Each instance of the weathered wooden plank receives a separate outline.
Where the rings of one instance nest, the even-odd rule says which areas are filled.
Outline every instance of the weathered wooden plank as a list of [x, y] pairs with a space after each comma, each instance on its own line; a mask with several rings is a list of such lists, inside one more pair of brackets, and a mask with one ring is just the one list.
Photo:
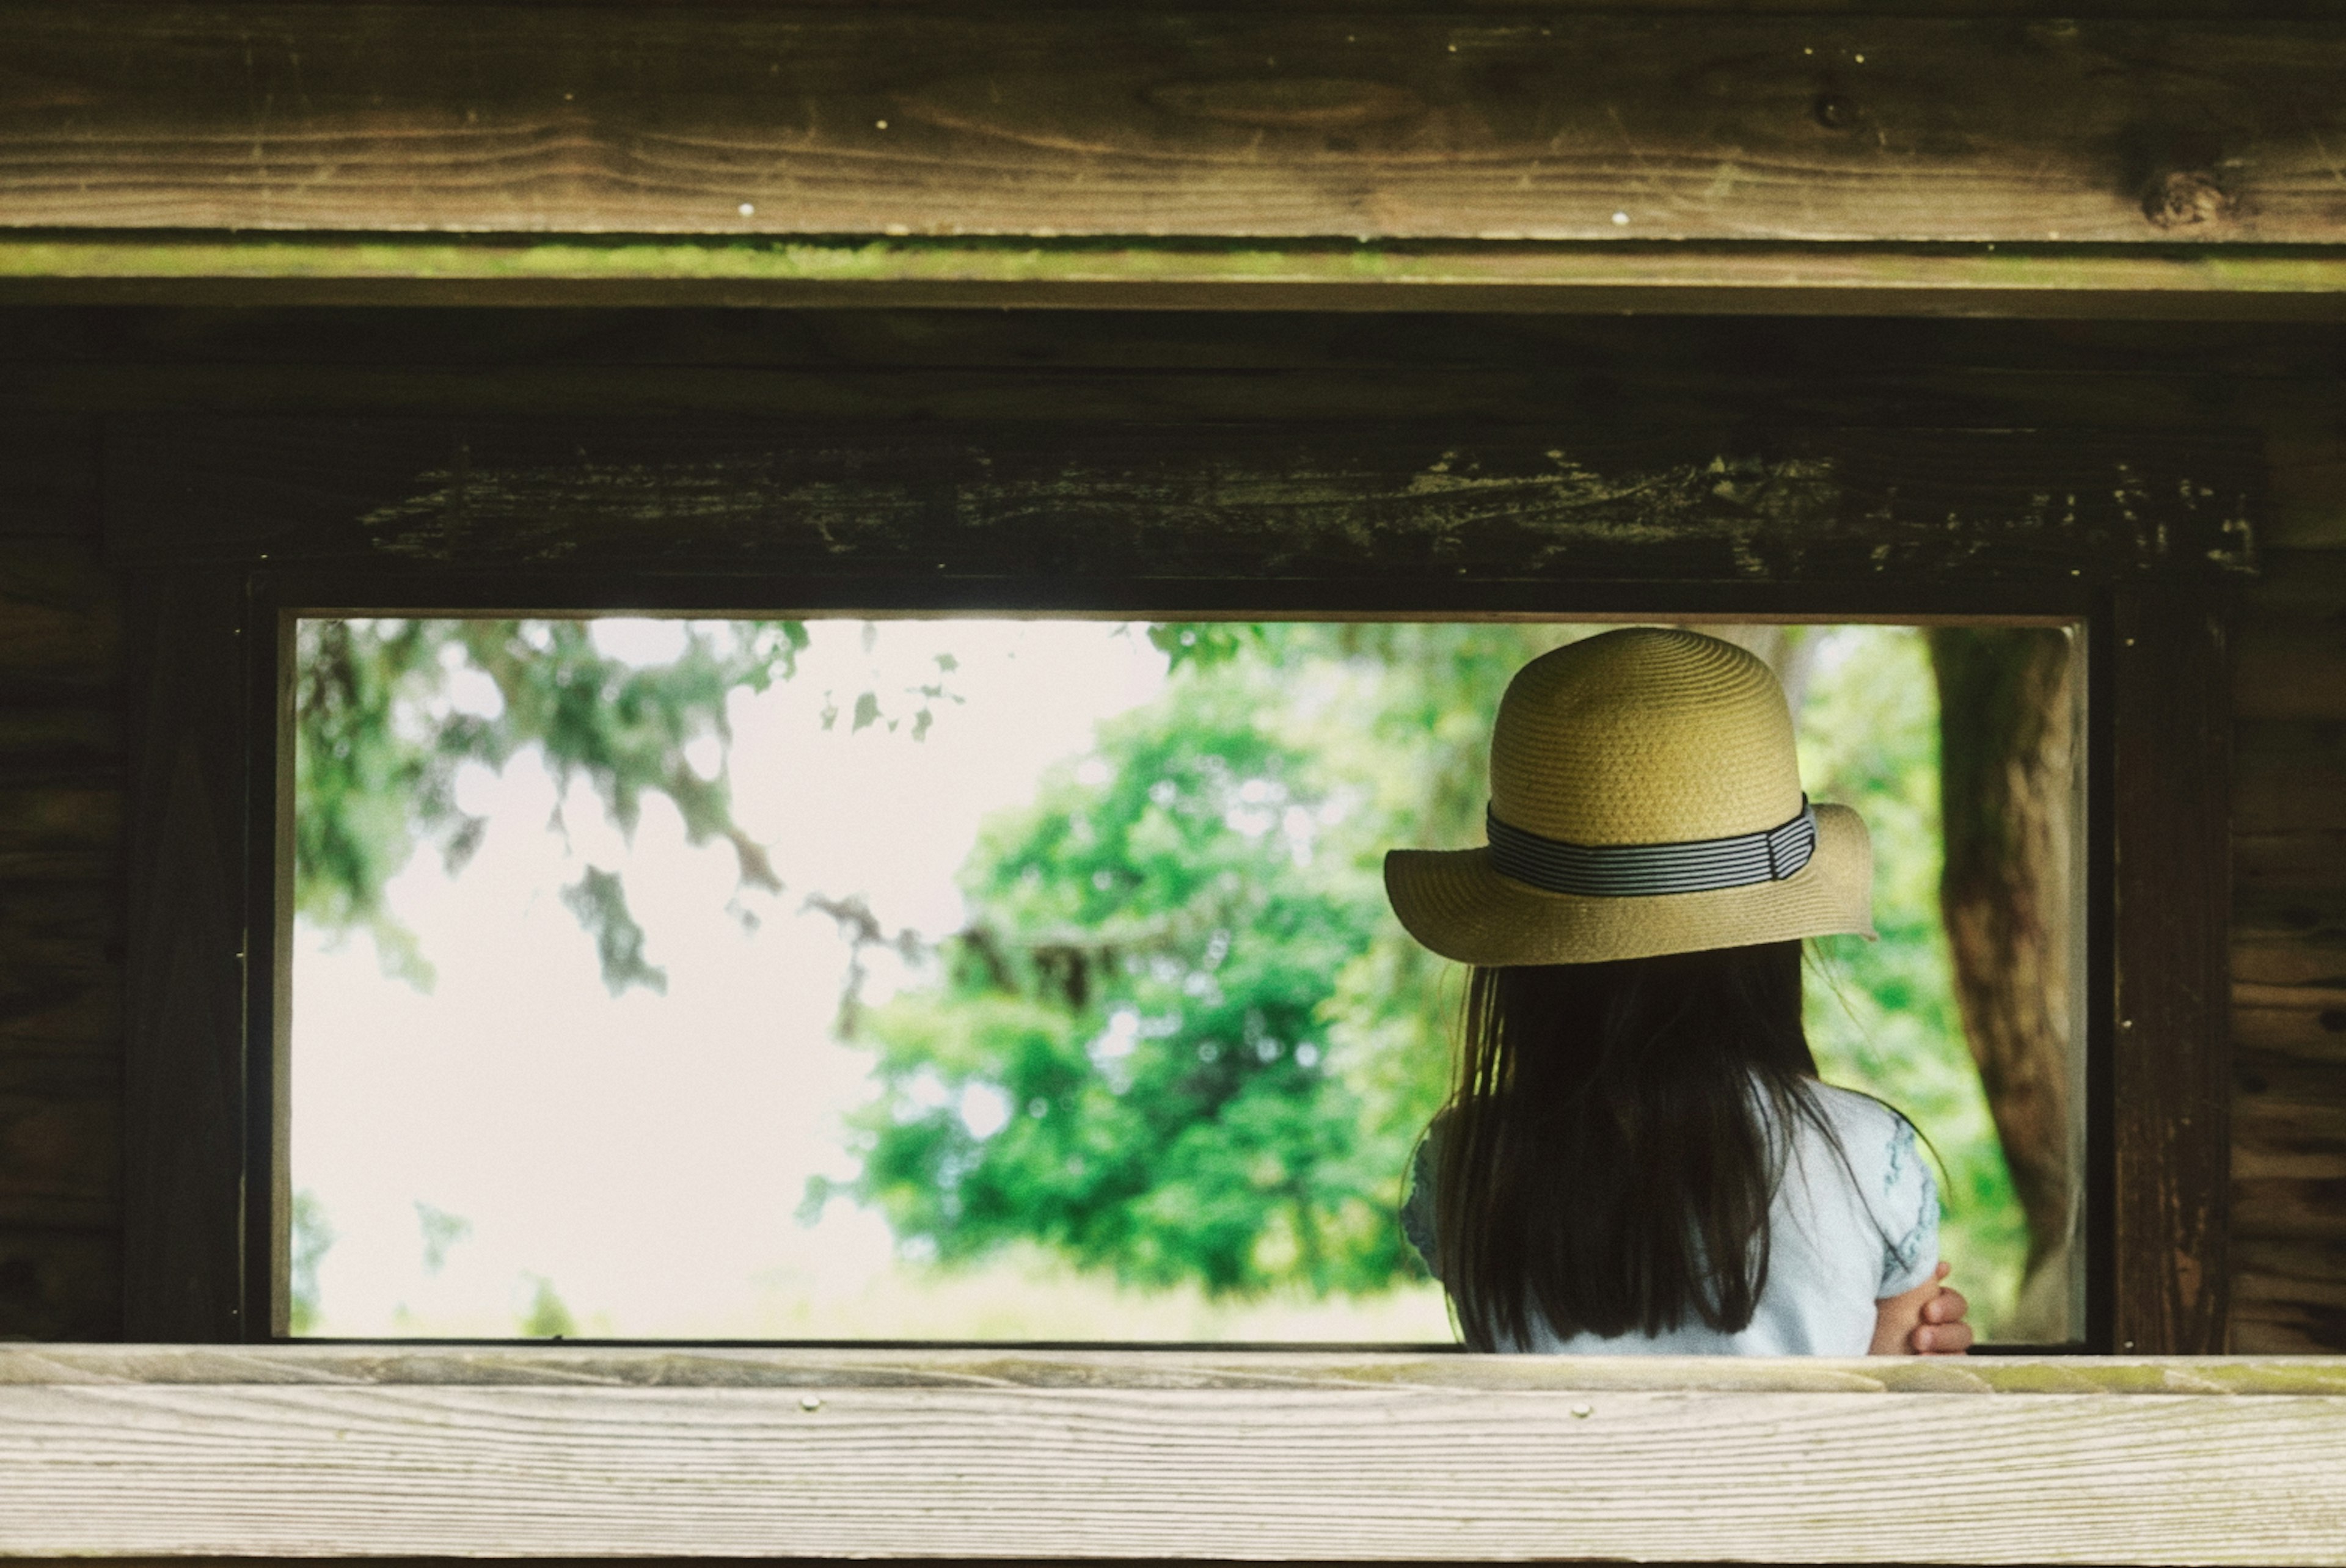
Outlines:
[[[2300, 899], [2284, 896], [2277, 901], [2255, 901], [2243, 913], [2243, 901], [2236, 901], [2233, 961], [2236, 1006], [2245, 1009], [2315, 1007], [2331, 1005], [2310, 997], [2295, 998], [2262, 988], [2335, 984], [2346, 979], [2346, 930], [2324, 907], [2346, 903], [2346, 889], [2340, 889], [2325, 900], [2310, 892]], [[2243, 994], [2242, 987], [2256, 987], [2264, 993], [2254, 996]]]
[[120, 789], [54, 787], [0, 790], [0, 855], [57, 850], [80, 850], [101, 853], [117, 848], [123, 825], [123, 796]]
[[2322, 727], [2332, 731], [2332, 744], [2288, 753], [2249, 749], [2245, 744], [2236, 745], [2235, 821], [2242, 830], [2255, 832], [2299, 829], [2346, 832], [2346, 722]]
[[2113, 1334], [2119, 1348], [2169, 1353], [2218, 1350], [2225, 1345], [2228, 1112], [2231, 1098], [2227, 927], [2231, 892], [2228, 797], [2230, 720], [2226, 617], [2218, 601], [2202, 591], [2127, 588], [2114, 597], [2109, 721], [2114, 740], [2116, 1015], [2107, 1093], [2115, 1123]]
[[2334, 1149], [2346, 1151], [2346, 1054], [2292, 1053], [2259, 1046], [2239, 1051], [2236, 1058], [2235, 1143], [2272, 1152], [2317, 1154]]
[[2235, 1260], [2239, 1277], [2253, 1277], [2261, 1281], [2258, 1290], [2268, 1295], [2285, 1290], [2296, 1282], [2324, 1288], [2346, 1286], [2346, 1251], [2308, 1243], [2244, 1237], [2236, 1251]]
[[55, 694], [32, 694], [0, 679], [0, 789], [87, 789], [121, 785], [124, 753], [119, 715], [116, 703], [92, 701], [85, 693], [71, 693], [71, 700], [58, 700]]
[[0, 1346], [0, 1385], [238, 1386], [761, 1389], [821, 1392], [831, 1389], [1377, 1392], [1397, 1388], [1501, 1393], [1577, 1390], [1840, 1394], [2346, 1396], [2346, 1359], [2273, 1363], [2232, 1357], [2091, 1356], [1930, 1358], [1551, 1357], [1481, 1356], [1446, 1349], [1031, 1348], [1011, 1345], [675, 1346], [419, 1342], [354, 1344], [306, 1341], [232, 1345], [153, 1344]]
[[[118, 875], [73, 881], [0, 880], [0, 975], [60, 971], [103, 972], [120, 962], [122, 933], [121, 882]], [[0, 810], [5, 810], [5, 794], [0, 794]]]
[[2294, 830], [2286, 831], [2241, 833], [2236, 836], [2234, 845], [2236, 873], [2243, 889], [2251, 896], [2263, 901], [2288, 901], [2308, 893], [2326, 894], [2346, 887], [2346, 832]]
[[123, 1326], [137, 1338], [157, 1339], [233, 1339], [244, 1336], [242, 1207], [245, 1191], [244, 1011], [246, 778], [242, 583], [232, 575], [183, 574], [138, 585], [133, 599], [132, 815], [128, 832], [129, 892], [124, 1113]]
[[65, 1054], [120, 1055], [123, 1035], [122, 978], [117, 965], [100, 972], [47, 969], [30, 973], [17, 972], [0, 986], [0, 1050]]
[[728, 8], [362, 5], [28, 8], [13, 15], [0, 139], [0, 211], [14, 227], [765, 235], [1339, 236], [1384, 239], [2334, 242], [2342, 231], [2332, 146], [2346, 131], [2334, 82], [2346, 69], [2346, 39], [2290, 25], [1708, 18], [1419, 19], [1381, 15], [789, 14]]
[[2224, 434], [2154, 443], [2078, 432], [1658, 430], [1594, 440], [1568, 431], [1301, 424], [1277, 428], [1106, 427], [1074, 446], [1043, 430], [1017, 426], [842, 427], [647, 417], [630, 421], [125, 420], [110, 446], [111, 545], [125, 559], [487, 569], [515, 567], [951, 579], [1339, 579], [1463, 583], [1484, 579], [1829, 581], [1919, 587], [1942, 582], [2058, 583], [2247, 570], [2252, 564], [2253, 453]]
[[2293, 440], [2277, 439], [2270, 443], [2272, 501], [2270, 541], [2276, 548], [2318, 551], [2346, 550], [2346, 443], [2326, 433]]
[[95, 539], [98, 531], [98, 422], [91, 417], [59, 412], [45, 412], [0, 422], [0, 539], [65, 538]]
[[26, 1226], [0, 1226], [0, 1336], [40, 1339], [115, 1339], [120, 1333], [120, 1232], [111, 1225], [84, 1229]]
[[[1641, 423], [1744, 423], [1751, 414], [1750, 385], [1691, 371], [1641, 372], [1590, 351], [1571, 367], [1424, 370], [1357, 366], [1166, 370], [886, 366], [839, 368], [548, 362], [530, 365], [273, 364], [136, 362], [22, 366], [0, 386], [0, 409], [70, 407], [128, 413], [558, 416], [607, 416], [615, 410], [824, 422], [857, 419], [972, 423], [1046, 423], [1070, 429], [1138, 423], [1434, 420], [1519, 426], [1567, 420], [1576, 428], [1634, 430]], [[2023, 376], [1930, 379], [1814, 373], [1770, 377], [1770, 409], [1781, 423], [1864, 423], [1892, 395], [1915, 421], [1993, 427], [2015, 416], [2065, 423], [2096, 408], [2079, 396], [2055, 397]], [[2204, 431], [2207, 411], [2177, 397], [2164, 423]], [[2127, 412], [2141, 414], [2147, 399], [2129, 386]]]
[[573, 364], [556, 355], [530, 363], [176, 362], [167, 360], [21, 365], [0, 382], [0, 411], [69, 407], [95, 412], [499, 417], [607, 416], [615, 412], [775, 420], [1044, 423], [1077, 431], [1107, 424], [1331, 421], [1567, 427], [1589, 433], [1747, 424], [1758, 406], [1780, 427], [1868, 425], [1893, 404], [1905, 423], [1932, 428], [2036, 428], [2086, 424], [2201, 440], [2215, 420], [2200, 390], [2147, 375], [2092, 376], [2027, 370], [1907, 370], [1865, 363], [1882, 350], [1849, 341], [1794, 360], [1792, 333], [1756, 335], [1742, 351], [1771, 362], [1764, 376], [1655, 360], [1723, 351], [1659, 331], [1645, 346], [1553, 342], [1546, 364], [1487, 368], [1341, 365], [1150, 368], [688, 365], [627, 360]]
[[0, 1052], [0, 1227], [27, 1226], [97, 1228], [119, 1223], [121, 1083], [119, 1064], [101, 1057], [31, 1057]]
[[2294, 999], [2285, 1005], [2243, 1005], [2236, 987], [2232, 1025], [2235, 1042], [2243, 1052], [2269, 1053], [2308, 1061], [2346, 1061], [2346, 986]]
[[2233, 1338], [2236, 1348], [2244, 1353], [2274, 1354], [2317, 1354], [2346, 1341], [2346, 1319], [2324, 1303], [2261, 1298], [2237, 1310]]
[[[2333, 942], [2346, 944], [2346, 877], [2332, 887], [2280, 890], [2244, 885], [2235, 891], [2236, 941], [2259, 944], [2269, 940], [2303, 941], [2316, 947]], [[2276, 974], [2270, 978], [2279, 981], [2310, 978], [2310, 974], [2293, 976]], [[2346, 973], [2346, 951], [2333, 972]], [[2243, 979], [2259, 979], [2264, 976], [2243, 974]]]
[[2346, 1459], [2346, 1396], [2044, 1393], [2024, 1397], [1546, 1389], [1506, 1392], [1437, 1388], [752, 1388], [114, 1385], [52, 1382], [0, 1387], [1, 1550], [17, 1553], [944, 1555], [1512, 1559], [1574, 1557], [1768, 1560], [2309, 1562], [2346, 1561], [2346, 1500], [2331, 1483]]
[[2244, 618], [2236, 651], [2235, 700], [2241, 716], [2251, 719], [2319, 721], [2346, 725], [2346, 620], [2250, 616]]
[[2334, 1247], [2346, 1245], [2346, 1177], [2247, 1177], [2235, 1184], [2231, 1196], [2236, 1214], [2235, 1224], [2240, 1236], [2320, 1243]]
[[2208, 249], [2119, 253], [2063, 246], [2000, 245], [1974, 249], [1686, 242], [1511, 244], [1497, 241], [1181, 245], [1055, 240], [437, 239], [301, 236], [10, 239], [0, 233], [0, 303], [50, 305], [217, 307], [893, 307], [1066, 310], [1560, 312], [2217, 321], [2334, 321], [2346, 313], [2341, 259], [2326, 251]]
[[[2253, 1128], [2246, 1135], [2235, 1134], [2232, 1166], [2235, 1179], [2247, 1184], [2271, 1179], [2346, 1182], [2346, 1140], [2328, 1139], [2320, 1146], [2306, 1150], [2267, 1148]], [[2236, 1282], [2244, 1276], [2236, 1267], [2233, 1276]]]
[[94, 535], [75, 538], [0, 538], [0, 694], [78, 688], [101, 702], [116, 677], [119, 633], [119, 585], [102, 562]]
[[[1689, 318], [1522, 313], [1105, 311], [1044, 312], [872, 308], [805, 311], [490, 309], [415, 306], [390, 310], [0, 308], [0, 361], [16, 368], [0, 392], [10, 407], [128, 410], [146, 380], [214, 371], [219, 379], [180, 387], [187, 397], [260, 396], [279, 372], [318, 378], [287, 388], [288, 395], [334, 396], [329, 372], [532, 377], [527, 392], [567, 412], [558, 376], [687, 372], [721, 393], [728, 371], [813, 372], [847, 380], [912, 371], [923, 379], [986, 372], [1016, 395], [1044, 376], [1148, 376], [1177, 397], [1180, 382], [1217, 372], [1440, 378], [1547, 376], [1551, 386], [1595, 376], [1634, 396], [1647, 384], [1669, 396], [1783, 388], [1845, 394], [1844, 412], [1894, 391], [1906, 423], [1961, 426], [1950, 409], [2028, 410], [2033, 423], [2060, 409], [2071, 422], [2206, 425], [2241, 412], [2268, 433], [2268, 462], [2281, 466], [2284, 447], [2330, 451], [2329, 422], [2346, 411], [2336, 380], [2339, 330], [2303, 324], [2110, 321], [2068, 328], [1997, 319]], [[654, 404], [689, 387], [655, 381]], [[1956, 402], [1974, 389], [1986, 389], [1988, 403]], [[2032, 388], [2052, 403], [2016, 403]]]

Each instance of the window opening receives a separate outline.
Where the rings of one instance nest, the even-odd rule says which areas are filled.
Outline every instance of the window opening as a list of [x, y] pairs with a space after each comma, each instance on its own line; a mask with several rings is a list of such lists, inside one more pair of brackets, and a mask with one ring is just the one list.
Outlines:
[[[1443, 1095], [1461, 977], [1405, 938], [1382, 901], [1382, 850], [1480, 842], [1489, 720], [1507, 677], [1530, 657], [1603, 626], [1510, 622], [1116, 623], [1074, 618], [750, 621], [309, 616], [297, 621], [288, 1321], [295, 1336], [1447, 1343], [1448, 1314], [1395, 1221], [1409, 1150]], [[1943, 1161], [1943, 1243], [1983, 1339], [2060, 1343], [2082, 1334], [2080, 641], [2058, 627], [1708, 625], [1770, 662], [1794, 706], [1810, 795], [1856, 807], [1872, 830], [1878, 942], [1812, 942], [1806, 1023], [1825, 1078], [1880, 1094], [1915, 1118]]]

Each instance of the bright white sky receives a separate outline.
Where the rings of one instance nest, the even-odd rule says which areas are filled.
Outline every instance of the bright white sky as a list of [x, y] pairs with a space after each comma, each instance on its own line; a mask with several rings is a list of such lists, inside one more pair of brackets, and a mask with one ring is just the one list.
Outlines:
[[[460, 803], [492, 821], [479, 854], [455, 880], [422, 852], [391, 887], [391, 904], [439, 972], [431, 994], [384, 976], [364, 938], [335, 947], [310, 930], [296, 942], [291, 1157], [294, 1185], [316, 1195], [338, 1237], [319, 1270], [325, 1335], [512, 1334], [542, 1278], [551, 1280], [586, 1332], [630, 1337], [835, 1334], [892, 1267], [885, 1226], [842, 1198], [811, 1231], [795, 1218], [811, 1173], [852, 1174], [837, 1144], [837, 1116], [864, 1096], [865, 1056], [830, 1036], [848, 950], [829, 918], [800, 910], [808, 893], [862, 894], [887, 925], [945, 934], [962, 920], [954, 880], [985, 815], [1029, 799], [1047, 765], [1086, 750], [1097, 720], [1148, 700], [1164, 683], [1165, 662], [1141, 632], [1095, 622], [882, 622], [866, 651], [863, 622], [816, 622], [795, 678], [733, 702], [737, 819], [771, 849], [785, 893], [748, 899], [761, 922], [752, 934], [725, 911], [737, 877], [729, 846], [687, 849], [674, 808], [653, 797], [630, 849], [582, 783], [563, 808], [570, 840], [546, 830], [556, 793], [534, 750], [497, 775], [478, 768], [460, 780]], [[557, 894], [588, 863], [618, 869], [669, 989], [612, 999], [599, 982], [592, 944]], [[939, 652], [960, 661], [949, 683], [966, 703], [941, 705], [926, 738], [847, 724], [856, 694], [874, 687], [902, 708], [902, 688], [935, 678]], [[594, 629], [604, 652], [650, 664], [674, 656], [682, 633], [676, 623], [608, 620]], [[419, 1201], [471, 1222], [436, 1273], [425, 1269]], [[830, 732], [820, 722], [827, 695], [843, 712]]]

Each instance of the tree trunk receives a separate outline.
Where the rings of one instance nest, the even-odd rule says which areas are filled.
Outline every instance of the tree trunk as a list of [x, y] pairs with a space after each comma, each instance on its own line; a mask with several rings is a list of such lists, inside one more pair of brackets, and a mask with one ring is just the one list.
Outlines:
[[1941, 766], [1944, 860], [1941, 895], [1961, 1013], [2026, 1220], [2030, 1242], [2020, 1338], [2067, 1337], [2066, 1255], [2077, 1207], [2071, 1132], [2072, 911], [2075, 718], [2069, 638], [2054, 628], [1947, 627], [1928, 634], [1941, 700]]

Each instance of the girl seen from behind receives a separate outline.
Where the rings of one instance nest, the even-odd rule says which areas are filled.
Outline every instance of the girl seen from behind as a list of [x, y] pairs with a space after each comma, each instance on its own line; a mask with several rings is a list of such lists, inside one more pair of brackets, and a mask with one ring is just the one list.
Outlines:
[[1835, 1355], [1959, 1351], [1971, 1343], [1961, 1296], [1939, 1286], [1937, 1192], [1910, 1123], [1879, 1101], [1820, 1084], [1801, 1024], [1800, 939], [1871, 931], [1871, 853], [1862, 822], [1846, 808], [1809, 802], [1800, 789], [1790, 712], [1772, 672], [1742, 648], [1691, 631], [1631, 627], [1574, 643], [1531, 662], [1512, 681], [1494, 725], [1487, 849], [1392, 853], [1387, 889], [1403, 926], [1433, 952], [1473, 966], [1452, 1097], [1418, 1153], [1403, 1223], [1449, 1294], [1469, 1347], [1483, 1350]]

